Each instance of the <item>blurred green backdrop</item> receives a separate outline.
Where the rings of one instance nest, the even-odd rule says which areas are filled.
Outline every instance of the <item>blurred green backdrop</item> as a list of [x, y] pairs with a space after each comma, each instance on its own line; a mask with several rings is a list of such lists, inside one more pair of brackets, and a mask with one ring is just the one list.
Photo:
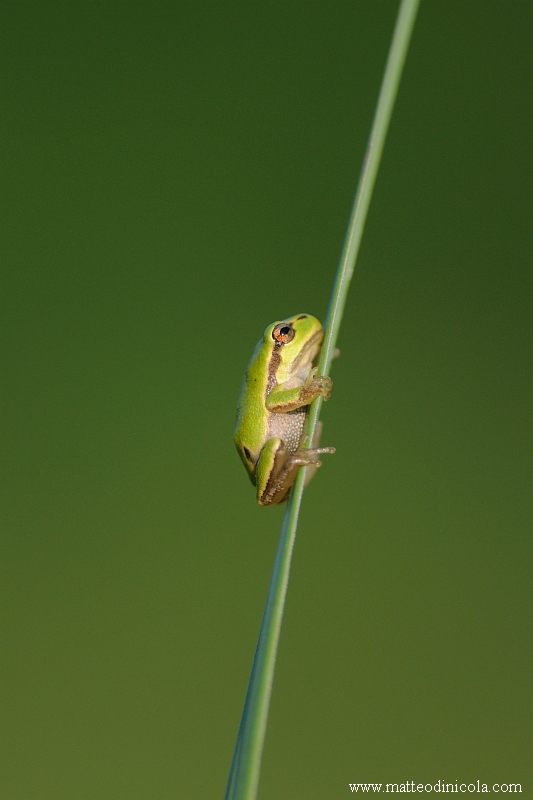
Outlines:
[[[2, 115], [2, 613], [2, 800], [207, 800], [223, 794], [279, 531], [282, 508], [260, 509], [232, 443], [235, 404], [248, 358], [267, 323], [294, 313], [325, 314], [398, 6], [395, 1], [345, 0], [315, 3], [270, 1], [249, 3], [135, 2], [5, 3], [1, 9]], [[324, 410], [325, 442], [338, 447], [306, 494], [283, 628], [260, 793], [261, 800], [320, 800], [350, 796], [348, 782], [518, 781], [531, 798], [531, 410], [532, 4], [422, 2], [342, 330], [333, 397]]]

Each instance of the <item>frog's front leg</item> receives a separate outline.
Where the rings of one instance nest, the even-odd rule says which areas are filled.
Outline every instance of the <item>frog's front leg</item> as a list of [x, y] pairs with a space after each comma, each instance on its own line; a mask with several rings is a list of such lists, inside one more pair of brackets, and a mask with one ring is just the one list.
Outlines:
[[265, 403], [267, 410], [274, 413], [284, 413], [289, 412], [310, 404], [314, 399], [320, 395], [327, 401], [330, 396], [332, 385], [332, 380], [326, 376], [316, 376], [317, 368], [313, 368], [304, 384], [289, 388], [287, 388], [287, 383], [278, 385], [274, 387], [267, 397]]
[[306, 482], [308, 482], [321, 463], [316, 457], [321, 453], [334, 453], [336, 448], [322, 448], [302, 449], [291, 455], [283, 441], [279, 438], [273, 437], [265, 443], [256, 466], [257, 499], [259, 504], [264, 506], [276, 504], [284, 501], [289, 490], [295, 481], [300, 466], [309, 466], [313, 467], [312, 471]]

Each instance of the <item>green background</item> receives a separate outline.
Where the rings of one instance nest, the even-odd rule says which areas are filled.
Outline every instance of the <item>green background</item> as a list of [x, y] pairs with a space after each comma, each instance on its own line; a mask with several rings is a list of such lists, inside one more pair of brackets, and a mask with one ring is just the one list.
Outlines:
[[[232, 443], [235, 406], [247, 360], [267, 323], [301, 312], [325, 315], [398, 5], [368, 0], [269, 2], [147, 2], [5, 3], [1, 11], [2, 129], [2, 617], [2, 800], [198, 800], [222, 798], [284, 509], [260, 509]], [[334, 393], [324, 410], [324, 444], [338, 446], [305, 495], [281, 640], [260, 791], [261, 800], [322, 800], [351, 796], [348, 782], [518, 781], [532, 798], [531, 741], [531, 279], [533, 8], [530, 3], [427, 1], [421, 6], [340, 336], [341, 359], [333, 364]]]

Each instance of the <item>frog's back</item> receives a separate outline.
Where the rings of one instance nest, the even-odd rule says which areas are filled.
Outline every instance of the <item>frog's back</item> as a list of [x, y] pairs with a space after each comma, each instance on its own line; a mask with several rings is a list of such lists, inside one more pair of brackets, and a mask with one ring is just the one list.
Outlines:
[[268, 369], [269, 353], [265, 351], [262, 339], [258, 344], [247, 369], [237, 408], [237, 416], [234, 440], [243, 461], [248, 470], [252, 472], [268, 435], [268, 419], [269, 413], [265, 406], [266, 395], [269, 390], [269, 378]]

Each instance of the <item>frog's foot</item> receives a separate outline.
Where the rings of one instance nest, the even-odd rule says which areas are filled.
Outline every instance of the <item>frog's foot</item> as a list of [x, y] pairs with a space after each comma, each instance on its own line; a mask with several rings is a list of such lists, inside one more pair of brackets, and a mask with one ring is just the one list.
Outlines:
[[304, 390], [311, 396], [315, 397], [322, 395], [325, 402], [329, 399], [333, 383], [331, 379], [327, 376], [316, 376], [317, 369], [316, 367], [311, 370], [307, 379], [304, 385]]
[[298, 450], [291, 456], [289, 456], [286, 463], [289, 463], [293, 466], [310, 466], [318, 468], [322, 465], [321, 461], [317, 459], [317, 456], [321, 454], [332, 454], [336, 452], [336, 448], [332, 447], [323, 447], [321, 448], [314, 448]]

